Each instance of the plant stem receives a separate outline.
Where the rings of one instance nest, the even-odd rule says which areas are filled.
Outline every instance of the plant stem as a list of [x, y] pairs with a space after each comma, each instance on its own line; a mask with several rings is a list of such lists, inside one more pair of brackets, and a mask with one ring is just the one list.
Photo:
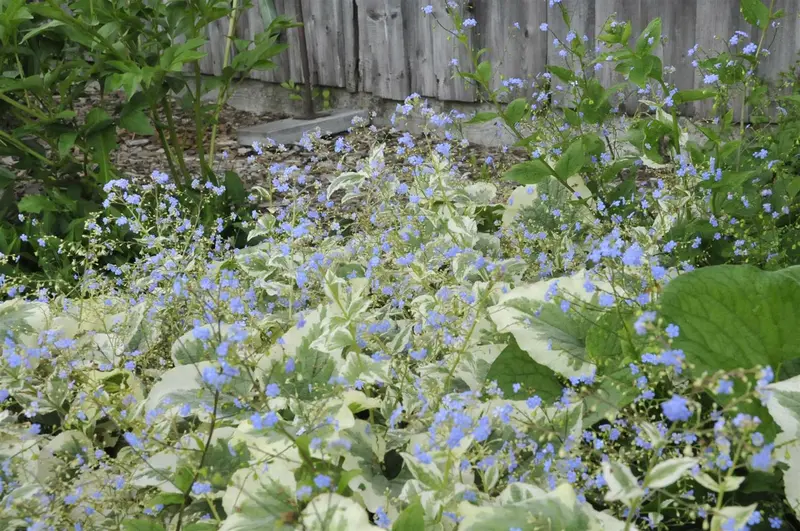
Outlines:
[[[748, 94], [748, 81], [745, 81], [740, 113], [740, 126], [739, 143], [737, 149], [737, 157], [736, 168], [739, 172], [741, 159], [742, 143], [744, 142], [746, 105]], [[755, 59], [752, 67], [753, 75], [755, 75], [758, 67], [761, 52], [766, 34], [766, 29], [761, 34], [755, 56]], [[775, 0], [771, 0], [769, 10], [769, 17], [771, 20], [775, 7]]]
[[162, 103], [165, 113], [169, 130], [170, 138], [183, 178], [184, 184], [188, 184], [190, 179], [189, 173], [186, 167], [184, 153], [179, 141], [173, 117], [173, 111], [170, 99], [165, 95], [162, 99]]
[[204, 141], [205, 127], [202, 110], [201, 92], [202, 90], [202, 79], [199, 61], [194, 61], [195, 83], [194, 105], [195, 123], [195, 145], [201, 172], [205, 178], [210, 178], [205, 156]]
[[211, 416], [209, 432], [198, 465], [191, 482], [183, 493], [184, 498], [180, 510], [175, 530], [180, 531], [182, 527], [184, 513], [187, 503], [190, 499], [189, 494], [193, 485], [197, 479], [202, 468], [210, 447], [215, 427], [217, 411], [219, 404], [220, 391], [215, 391], [213, 408]]
[[[218, 121], [224, 101], [226, 95], [232, 78], [229, 78], [219, 89], [214, 116], [211, 135], [208, 160], [213, 164], [215, 154], [217, 127], [218, 129]], [[223, 77], [225, 68], [229, 65], [231, 48], [235, 30], [235, 24], [238, 13], [238, 0], [232, 0], [231, 11], [223, 56]]]

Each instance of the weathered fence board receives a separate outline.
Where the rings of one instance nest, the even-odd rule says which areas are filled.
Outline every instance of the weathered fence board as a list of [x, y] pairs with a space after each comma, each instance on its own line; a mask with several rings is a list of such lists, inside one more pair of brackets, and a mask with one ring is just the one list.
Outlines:
[[[475, 90], [456, 75], [452, 60], [457, 59], [459, 69], [472, 70], [469, 55], [441, 25], [449, 27], [450, 22], [445, 13], [445, 0], [303, 0], [308, 50], [313, 79], [316, 84], [370, 93], [388, 99], [401, 100], [412, 92], [442, 100], [475, 101], [478, 97]], [[666, 66], [674, 67], [666, 79], [681, 89], [703, 86], [703, 76], [692, 66], [687, 51], [696, 43], [709, 51], [725, 47], [736, 29], [746, 31], [756, 43], [760, 33], [744, 22], [736, 0], [563, 0], [572, 15], [572, 26], [577, 38], [587, 37], [586, 46], [591, 49], [600, 44], [595, 39], [608, 17], [616, 12], [617, 20], [632, 20], [634, 39], [652, 17], [662, 17], [664, 45], [656, 48]], [[547, 0], [470, 0], [463, 15], [477, 19], [477, 27], [467, 31], [474, 48], [487, 48], [487, 55], [502, 78], [495, 80], [495, 88], [505, 79], [513, 77], [529, 80], [551, 63], [578, 67], [561, 56], [561, 46], [554, 43], [554, 34], [564, 40], [567, 31], [557, 7], [549, 8]], [[786, 10], [778, 38], [770, 28], [765, 37], [765, 45], [770, 45], [771, 55], [764, 60], [759, 72], [773, 78], [794, 64], [800, 51], [800, 2], [796, 0], [776, 0], [776, 5]], [[283, 38], [291, 48], [277, 59], [279, 67], [272, 71], [252, 73], [254, 78], [274, 82], [302, 79], [297, 30], [288, 30]], [[208, 56], [201, 61], [202, 72], [213, 74], [221, 73], [228, 19], [221, 19], [206, 29], [213, 43], [207, 47]], [[237, 24], [237, 35], [250, 38], [264, 28], [257, 6], [242, 13]], [[275, 0], [277, 12], [291, 17], [295, 16], [295, 0]], [[607, 66], [597, 74], [605, 84], [622, 79]], [[707, 115], [711, 110], [711, 101], [693, 105], [697, 111]], [[428, 5], [433, 5], [433, 14], [425, 14], [422, 9]], [[540, 31], [541, 23], [548, 23], [550, 31]]]

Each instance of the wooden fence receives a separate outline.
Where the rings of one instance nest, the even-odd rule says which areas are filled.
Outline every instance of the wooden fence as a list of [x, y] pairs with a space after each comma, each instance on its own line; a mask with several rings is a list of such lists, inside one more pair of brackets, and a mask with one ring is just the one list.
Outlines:
[[[388, 99], [399, 100], [413, 92], [439, 100], [475, 101], [475, 92], [453, 77], [452, 59], [457, 59], [463, 69], [469, 65], [468, 56], [437, 22], [449, 27], [450, 22], [444, 11], [445, 0], [303, 0], [308, 48], [314, 84], [368, 93]], [[669, 78], [681, 89], [699, 86], [702, 82], [686, 53], [695, 43], [707, 50], [723, 48], [736, 30], [746, 31], [754, 41], [759, 38], [758, 31], [746, 24], [739, 10], [739, 0], [562, 0], [573, 15], [572, 25], [579, 36], [586, 35], [591, 44], [607, 19], [616, 12], [618, 20], [631, 20], [636, 34], [653, 18], [662, 17], [665, 41], [660, 52], [665, 64], [676, 68]], [[469, 30], [472, 43], [479, 48], [488, 48], [490, 58], [503, 76], [524, 78], [543, 71], [546, 64], [562, 64], [551, 34], [539, 30], [544, 22], [562, 38], [566, 32], [558, 9], [550, 8], [547, 0], [471, 0], [466, 14], [477, 21], [477, 26]], [[771, 44], [770, 55], [763, 64], [761, 73], [772, 76], [788, 68], [800, 57], [800, 0], [776, 0], [777, 7], [786, 10], [778, 30], [770, 29], [764, 41]], [[253, 78], [271, 82], [302, 79], [296, 30], [288, 30], [286, 37], [290, 48], [280, 57], [278, 70], [255, 73]], [[212, 43], [202, 66], [206, 73], [220, 73], [228, 20], [220, 20], [208, 28]], [[258, 7], [252, 7], [239, 18], [237, 30], [239, 36], [250, 37], [264, 29]], [[274, 0], [279, 13], [294, 17], [295, 0]], [[426, 15], [421, 8], [430, 4], [434, 5], [434, 14]]]

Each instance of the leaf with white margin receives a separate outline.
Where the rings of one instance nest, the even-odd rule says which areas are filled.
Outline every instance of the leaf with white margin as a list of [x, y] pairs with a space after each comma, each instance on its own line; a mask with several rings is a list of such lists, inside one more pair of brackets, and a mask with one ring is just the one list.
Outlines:
[[480, 345], [470, 348], [465, 352], [463, 358], [456, 369], [454, 375], [462, 380], [473, 391], [479, 391], [485, 384], [486, 375], [488, 374], [491, 367], [502, 351], [506, 348], [506, 344], [489, 344], [487, 345]]
[[[216, 345], [221, 341], [230, 341], [232, 328], [234, 328], [229, 324], [224, 323], [218, 326], [216, 325], [205, 325], [202, 327], [210, 332], [211, 338], [215, 338], [214, 342], [210, 341], [205, 342], [193, 336], [195, 331], [191, 330], [184, 334], [172, 344], [170, 354], [175, 365], [182, 365], [206, 361], [216, 360], [218, 356], [211, 345]], [[252, 338], [256, 343], [260, 343], [256, 334], [248, 334], [248, 339]], [[219, 336], [219, 341], [215, 340]]]
[[535, 499], [546, 496], [547, 493], [542, 488], [526, 483], [515, 482], [508, 485], [498, 496], [495, 501], [501, 505], [518, 504], [528, 500]]
[[490, 506], [478, 506], [463, 501], [458, 507], [458, 512], [463, 518], [459, 526], [459, 531], [507, 531], [512, 528], [529, 529], [557, 529], [565, 531], [592, 531], [600, 529], [599, 524], [595, 522], [580, 508], [573, 488], [567, 484], [562, 484], [556, 489], [536, 498], [527, 499], [519, 503]]
[[29, 347], [35, 347], [38, 333], [44, 330], [50, 318], [50, 309], [46, 303], [30, 302], [20, 299], [13, 299], [0, 303], [0, 337], [4, 338], [11, 335]]
[[222, 504], [228, 517], [218, 531], [247, 531], [253, 529], [295, 529], [291, 524], [292, 519], [286, 519], [286, 515], [292, 515], [296, 510], [295, 494], [297, 487], [293, 471], [283, 461], [275, 461], [270, 463], [236, 471], [231, 478], [231, 484], [222, 497]]
[[648, 488], [659, 489], [664, 488], [676, 482], [682, 476], [698, 464], [698, 460], [694, 458], [673, 458], [657, 464], [646, 476], [644, 482], [644, 487]]
[[732, 476], [726, 477], [722, 483], [718, 482], [706, 473], [702, 473], [693, 477], [700, 485], [713, 492], [719, 492], [721, 488], [723, 492], [731, 492], [737, 490], [745, 480], [745, 476]]
[[364, 531], [381, 529], [370, 523], [370, 519], [365, 509], [352, 500], [335, 493], [326, 493], [315, 497], [303, 511], [300, 518], [301, 528], [310, 531]]
[[504, 230], [512, 228], [518, 215], [522, 209], [529, 207], [539, 202], [539, 194], [536, 186], [531, 185], [517, 187], [512, 193], [507, 201], [502, 217], [502, 226]]
[[76, 430], [68, 430], [59, 434], [52, 439], [40, 450], [37, 462], [36, 478], [44, 485], [55, 477], [56, 473], [55, 469], [61, 465], [66, 461], [72, 461], [79, 455], [85, 458], [92, 451], [93, 446], [90, 440], [83, 432]]
[[491, 183], [481, 182], [478, 182], [471, 184], [464, 187], [464, 191], [471, 200], [471, 203], [477, 205], [487, 205], [492, 203], [496, 196], [497, 192], [497, 187]]
[[787, 435], [800, 435], [800, 375], [795, 377], [768, 385], [766, 389], [769, 393], [769, 398], [766, 405], [769, 412], [774, 420]]
[[608, 486], [608, 491], [605, 497], [605, 501], [621, 501], [630, 506], [632, 501], [644, 495], [643, 489], [638, 485], [638, 481], [627, 465], [613, 461], [607, 461], [602, 464], [603, 477]]
[[289, 469], [296, 470], [303, 463], [295, 443], [283, 434], [275, 430], [266, 429], [258, 430], [253, 427], [252, 423], [248, 420], [239, 424], [230, 439], [232, 445], [236, 447], [239, 443], [244, 442], [251, 456], [257, 459], [269, 459], [273, 461], [279, 458]]
[[800, 516], [800, 440], [800, 386], [800, 375], [792, 378], [771, 384], [766, 387], [769, 397], [766, 405], [771, 416], [783, 431], [777, 436], [776, 444], [785, 444], [782, 450], [775, 453], [779, 459], [788, 465], [788, 469], [784, 474], [784, 481], [786, 501], [793, 509], [796, 515]]
[[[163, 373], [160, 380], [152, 388], [143, 406], [145, 411], [151, 411], [161, 407], [171, 410], [188, 403], [192, 411], [202, 416], [209, 414], [204, 410], [203, 405], [213, 405], [215, 392], [203, 380], [203, 371], [207, 368], [216, 368], [216, 364], [209, 362], [201, 362], [194, 364], [178, 366]], [[234, 391], [242, 395], [250, 390], [252, 383], [242, 374], [232, 377], [231, 383], [227, 384], [232, 386]]]
[[718, 513], [713, 516], [711, 523], [711, 531], [723, 531], [731, 528], [727, 525], [732, 519], [735, 523], [733, 529], [744, 529], [753, 513], [757, 509], [757, 504], [753, 504], [745, 507], [737, 506], [730, 506], [722, 508]]
[[435, 490], [441, 488], [444, 482], [444, 475], [438, 466], [436, 465], [435, 460], [430, 463], [424, 463], [412, 454], [403, 452], [401, 453], [405, 467], [409, 469], [414, 478], [430, 489]]
[[585, 275], [582, 271], [570, 277], [542, 281], [513, 289], [501, 297], [498, 304], [489, 308], [489, 315], [501, 333], [511, 333], [515, 338], [519, 346], [537, 362], [566, 377], [588, 375], [596, 368], [586, 358], [585, 339], [592, 322], [571, 312], [565, 313], [553, 300], [545, 301], [546, 297], [553, 283], [557, 282], [559, 294], [566, 292], [580, 300], [591, 300], [591, 295], [584, 290]]

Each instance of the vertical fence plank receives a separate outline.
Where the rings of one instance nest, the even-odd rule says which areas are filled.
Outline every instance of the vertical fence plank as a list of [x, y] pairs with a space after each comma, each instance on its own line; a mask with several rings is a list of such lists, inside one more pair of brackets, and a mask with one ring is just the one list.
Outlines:
[[437, 97], [438, 93], [437, 73], [434, 68], [433, 58], [434, 52], [433, 36], [434, 32], [443, 31], [438, 25], [434, 14], [425, 14], [421, 9], [431, 3], [427, 0], [405, 0], [402, 5], [404, 28], [404, 36], [407, 48], [407, 55], [410, 91], [417, 93], [425, 97]]
[[[642, 0], [596, 0], [595, 17], [595, 35], [600, 35], [607, 21], [612, 17], [619, 22], [624, 22], [631, 25], [631, 43], [635, 41], [638, 36], [646, 26], [648, 20], [642, 16]], [[610, 64], [604, 64], [602, 69], [597, 74], [598, 80], [606, 87], [625, 81], [624, 75], [615, 72]], [[624, 101], [624, 107], [629, 112], [635, 111], [638, 105], [638, 98], [635, 94], [635, 89], [631, 89], [634, 93]], [[596, 44], [600, 53], [607, 50], [606, 44], [597, 39]]]
[[357, 92], [359, 76], [358, 67], [359, 61], [358, 22], [357, 18], [358, 12], [355, 0], [342, 0], [341, 8], [342, 18], [342, 28], [344, 47], [344, 59], [345, 81], [344, 87], [350, 92]]
[[[441, 100], [462, 101], [470, 102], [476, 100], [476, 93], [474, 85], [465, 83], [464, 79], [457, 75], [457, 68], [463, 71], [471, 71], [470, 55], [460, 42], [449, 32], [438, 26], [432, 27], [433, 57], [433, 67], [437, 82], [437, 98]], [[435, 15], [445, 27], [452, 30], [452, 23], [443, 8], [434, 2]], [[469, 37], [470, 46], [474, 45], [474, 38], [475, 28], [466, 30]], [[472, 17], [471, 13], [463, 6], [461, 6], [463, 19]], [[459, 62], [457, 66], [452, 64], [453, 58]]]
[[[248, 9], [240, 15], [237, 25], [237, 34], [239, 37], [251, 40], [259, 33], [263, 32], [265, 27], [258, 4]], [[274, 59], [277, 68], [270, 70], [252, 72], [250, 76], [251, 78], [269, 82], [279, 83], [290, 79], [290, 55], [288, 49]], [[284, 7], [282, 0], [279, 0], [275, 3], [278, 14], [283, 14]], [[284, 42], [288, 40], [288, 33], [295, 31], [293, 30], [287, 30], [281, 38]]]
[[365, 66], [370, 70], [364, 72], [365, 86], [371, 81], [370, 92], [381, 97], [398, 100], [406, 97], [409, 93], [409, 78], [406, 65], [405, 45], [403, 27], [401, 0], [359, 0], [359, 10], [364, 9], [363, 19], [365, 23], [364, 39], [361, 44], [362, 62], [366, 57]]
[[[594, 1], [583, 1], [564, 4], [568, 9], [570, 17], [569, 29], [563, 19], [561, 11], [557, 6], [548, 9], [548, 24], [550, 29], [547, 56], [548, 64], [566, 66], [574, 70], [579, 67], [573, 60], [564, 58], [560, 53], [563, 49], [563, 45], [570, 29], [575, 32], [576, 38], [581, 39], [586, 38], [586, 46], [590, 49], [594, 47], [595, 35], [596, 6]], [[572, 104], [571, 97], [567, 96], [566, 100], [555, 103], [568, 105]]]
[[314, 73], [314, 80], [317, 85], [340, 87], [345, 86], [345, 42], [344, 23], [342, 9], [343, 0], [328, 0], [321, 2], [310, 0], [304, 7], [304, 14], [307, 26], [306, 35], [311, 58], [311, 68]]
[[[748, 32], [753, 39], [757, 39], [757, 33], [754, 28], [748, 26], [741, 16], [739, 9], [739, 2], [715, 2], [712, 8], [710, 4], [697, 7], [696, 30], [697, 44], [704, 50], [710, 53], [715, 53], [725, 48], [730, 38], [736, 30], [743, 30]], [[697, 114], [708, 117], [713, 116], [713, 100], [704, 100], [695, 104]], [[734, 119], [738, 121], [741, 117], [741, 99], [739, 98], [733, 101]], [[697, 69], [694, 76], [695, 86], [699, 88], [705, 86], [702, 73]]]
[[[496, 72], [505, 79], [515, 77], [528, 81], [538, 74], [545, 71], [547, 61], [548, 33], [540, 30], [540, 25], [547, 22], [547, 2], [499, 2], [491, 0], [483, 0], [476, 4], [476, 17], [479, 23], [479, 40], [482, 47], [488, 48], [488, 56], [491, 60]], [[494, 90], [500, 85], [500, 80], [496, 76]]]

